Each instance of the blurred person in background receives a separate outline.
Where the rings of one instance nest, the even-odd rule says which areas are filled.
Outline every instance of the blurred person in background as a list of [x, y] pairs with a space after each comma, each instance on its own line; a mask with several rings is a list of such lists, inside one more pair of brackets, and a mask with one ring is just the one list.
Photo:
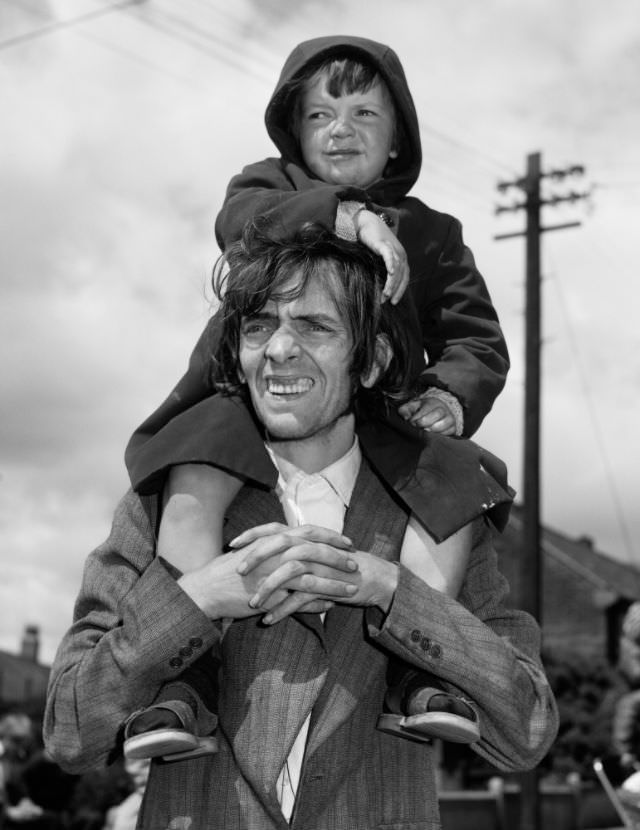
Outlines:
[[113, 807], [108, 811], [103, 830], [135, 830], [138, 814], [144, 793], [149, 774], [150, 764], [150, 759], [125, 759], [125, 768], [132, 781], [133, 791], [119, 804]]

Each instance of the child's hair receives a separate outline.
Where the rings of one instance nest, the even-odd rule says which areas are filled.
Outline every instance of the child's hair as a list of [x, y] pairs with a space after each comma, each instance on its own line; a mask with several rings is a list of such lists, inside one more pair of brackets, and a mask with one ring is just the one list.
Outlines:
[[[349, 329], [352, 340], [351, 378], [357, 390], [358, 379], [374, 365], [377, 334], [388, 337], [393, 354], [391, 362], [375, 386], [377, 395], [405, 400], [409, 395], [409, 351], [405, 328], [399, 325], [395, 308], [389, 303], [381, 303], [381, 295], [387, 271], [382, 259], [360, 243], [342, 240], [318, 224], [306, 223], [292, 237], [282, 238], [268, 224], [255, 220], [247, 225], [240, 241], [229, 247], [214, 270], [214, 289], [220, 302], [221, 332], [213, 351], [214, 381], [220, 391], [239, 392], [238, 359], [242, 318], [257, 314], [270, 299], [288, 302], [301, 295], [312, 278], [320, 277], [333, 295], [333, 299]], [[292, 275], [300, 278], [294, 289], [284, 289]], [[337, 280], [327, 279], [328, 266]]]

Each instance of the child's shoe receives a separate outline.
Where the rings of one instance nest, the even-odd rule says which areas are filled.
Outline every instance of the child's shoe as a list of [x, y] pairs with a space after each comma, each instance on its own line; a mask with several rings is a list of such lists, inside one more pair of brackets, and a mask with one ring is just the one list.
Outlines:
[[177, 700], [159, 703], [132, 713], [125, 723], [123, 751], [126, 758], [134, 759], [162, 757], [164, 761], [183, 760], [218, 753], [217, 739], [213, 736], [198, 737], [195, 733], [195, 717], [191, 708], [187, 703]]
[[437, 682], [432, 675], [415, 670], [406, 670], [400, 677], [400, 682], [389, 687], [385, 699], [385, 707], [388, 711], [380, 716], [376, 727], [382, 731], [416, 741], [429, 742], [435, 738], [451, 742], [470, 744], [480, 740], [478, 716], [472, 706], [464, 699], [451, 694], [438, 687]]

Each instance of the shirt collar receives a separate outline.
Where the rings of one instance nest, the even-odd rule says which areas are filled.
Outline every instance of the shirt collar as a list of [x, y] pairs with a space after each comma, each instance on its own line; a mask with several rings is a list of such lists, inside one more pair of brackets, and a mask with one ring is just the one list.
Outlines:
[[345, 507], [348, 507], [361, 464], [362, 456], [357, 436], [354, 436], [354, 441], [350, 449], [340, 458], [328, 466], [314, 474], [307, 474], [290, 462], [275, 453], [269, 444], [265, 442], [265, 448], [279, 472], [279, 477], [277, 489], [279, 494], [296, 480], [306, 478], [310, 479], [315, 476], [324, 478], [341, 499]]

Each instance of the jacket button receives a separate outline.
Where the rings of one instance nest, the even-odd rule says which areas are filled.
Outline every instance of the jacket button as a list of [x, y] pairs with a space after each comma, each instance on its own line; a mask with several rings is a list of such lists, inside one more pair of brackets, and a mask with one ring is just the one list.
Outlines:
[[179, 657], [174, 657], [170, 659], [169, 664], [172, 668], [178, 668], [182, 667], [183, 664], [183, 660]]
[[430, 648], [431, 644], [430, 638], [424, 637], [420, 640], [420, 645], [423, 651], [428, 652]]
[[189, 644], [192, 648], [196, 649], [201, 647], [203, 643], [202, 639], [198, 637], [194, 637], [189, 640]]
[[193, 652], [192, 648], [188, 647], [190, 646], [187, 646], [180, 648], [179, 653], [181, 657], [188, 657], [192, 656]]
[[411, 632], [410, 637], [411, 641], [414, 642], [419, 642], [422, 636], [420, 631], [416, 629]]
[[440, 658], [442, 654], [442, 650], [441, 646], [437, 644], [432, 644], [430, 650], [430, 654], [434, 659]]

